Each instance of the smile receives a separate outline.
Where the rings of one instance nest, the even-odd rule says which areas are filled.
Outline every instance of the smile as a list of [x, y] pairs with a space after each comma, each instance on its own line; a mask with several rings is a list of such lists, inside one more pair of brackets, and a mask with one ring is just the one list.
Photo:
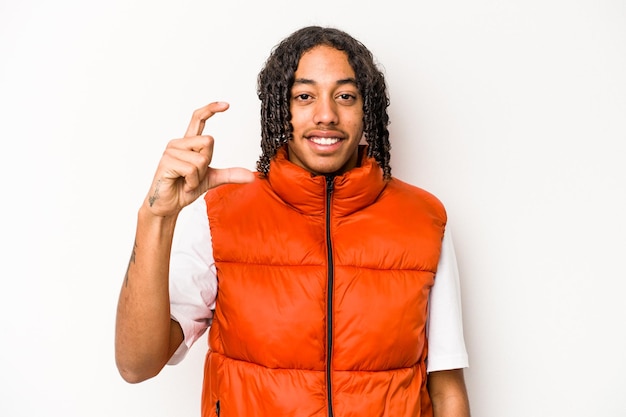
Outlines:
[[309, 139], [314, 143], [320, 145], [326, 146], [333, 145], [339, 142], [341, 140], [338, 138], [327, 138], [317, 137], [313, 137]]

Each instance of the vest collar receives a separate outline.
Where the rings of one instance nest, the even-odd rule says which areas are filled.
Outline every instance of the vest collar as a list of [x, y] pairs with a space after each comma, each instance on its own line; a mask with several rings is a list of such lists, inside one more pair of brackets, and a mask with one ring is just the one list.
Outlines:
[[[306, 214], [323, 214], [325, 210], [327, 178], [323, 175], [315, 175], [289, 161], [286, 146], [280, 148], [271, 162], [267, 178], [273, 190], [282, 200], [296, 209]], [[360, 145], [358, 155], [362, 155], [360, 165], [343, 174], [334, 177], [333, 200], [333, 214], [341, 216], [347, 215], [373, 203], [385, 187], [387, 182], [383, 178], [382, 170], [374, 159], [367, 156], [367, 149], [365, 145]]]

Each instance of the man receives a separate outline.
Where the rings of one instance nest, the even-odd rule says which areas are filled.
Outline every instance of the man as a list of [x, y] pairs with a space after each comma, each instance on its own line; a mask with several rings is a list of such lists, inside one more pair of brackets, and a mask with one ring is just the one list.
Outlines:
[[[170, 141], [158, 166], [151, 189], [139, 211], [135, 244], [119, 300], [116, 333], [116, 362], [125, 381], [138, 382], [155, 376], [167, 363], [177, 363], [192, 343], [210, 327], [202, 403], [202, 416], [470, 416], [463, 372], [468, 363], [462, 333], [454, 256], [446, 226], [446, 211], [434, 195], [391, 177], [386, 84], [368, 49], [349, 35], [333, 28], [307, 27], [293, 33], [273, 50], [258, 78], [258, 92], [262, 105], [262, 152], [255, 174], [242, 168], [212, 169], [213, 137], [202, 134], [206, 120], [229, 107], [218, 101], [195, 111], [184, 138]], [[176, 225], [181, 210], [187, 206], [185, 221]]]

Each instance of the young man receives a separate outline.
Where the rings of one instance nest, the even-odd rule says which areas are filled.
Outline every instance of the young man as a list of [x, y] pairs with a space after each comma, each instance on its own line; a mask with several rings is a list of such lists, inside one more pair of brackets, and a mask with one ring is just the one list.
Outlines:
[[[195, 111], [184, 138], [170, 141], [158, 166], [151, 189], [139, 211], [135, 244], [119, 299], [116, 334], [116, 359], [120, 373], [128, 382], [139, 382], [157, 375], [166, 364], [179, 361], [193, 342], [210, 327], [202, 403], [202, 416], [434, 416], [439, 417], [470, 416], [463, 372], [467, 362], [460, 317], [459, 293], [454, 254], [446, 227], [446, 210], [433, 194], [391, 177], [386, 84], [369, 51], [350, 35], [332, 28], [307, 27], [293, 33], [273, 50], [258, 78], [258, 92], [262, 105], [262, 153], [255, 173], [241, 168], [211, 169], [213, 137], [202, 134], [206, 120], [229, 107], [226, 103], [215, 102]], [[182, 208], [186, 213], [176, 226]]]

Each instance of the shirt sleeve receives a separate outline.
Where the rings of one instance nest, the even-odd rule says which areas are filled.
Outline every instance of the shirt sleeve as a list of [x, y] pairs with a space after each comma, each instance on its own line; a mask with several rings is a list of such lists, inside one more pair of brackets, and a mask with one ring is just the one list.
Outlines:
[[213, 259], [212, 244], [205, 201], [202, 195], [193, 203], [186, 207], [179, 213], [173, 239], [170, 261], [169, 278], [170, 310], [171, 318], [180, 324], [184, 335], [184, 340], [167, 364], [173, 365], [179, 363], [186, 355], [191, 345], [203, 335], [211, 324], [217, 291], [217, 281], [215, 264]]
[[451, 233], [447, 228], [442, 243], [442, 249], [434, 284], [431, 290], [429, 302], [429, 313], [427, 329], [428, 347], [427, 372], [464, 368], [469, 366], [468, 358], [463, 333], [460, 282], [458, 268]]

